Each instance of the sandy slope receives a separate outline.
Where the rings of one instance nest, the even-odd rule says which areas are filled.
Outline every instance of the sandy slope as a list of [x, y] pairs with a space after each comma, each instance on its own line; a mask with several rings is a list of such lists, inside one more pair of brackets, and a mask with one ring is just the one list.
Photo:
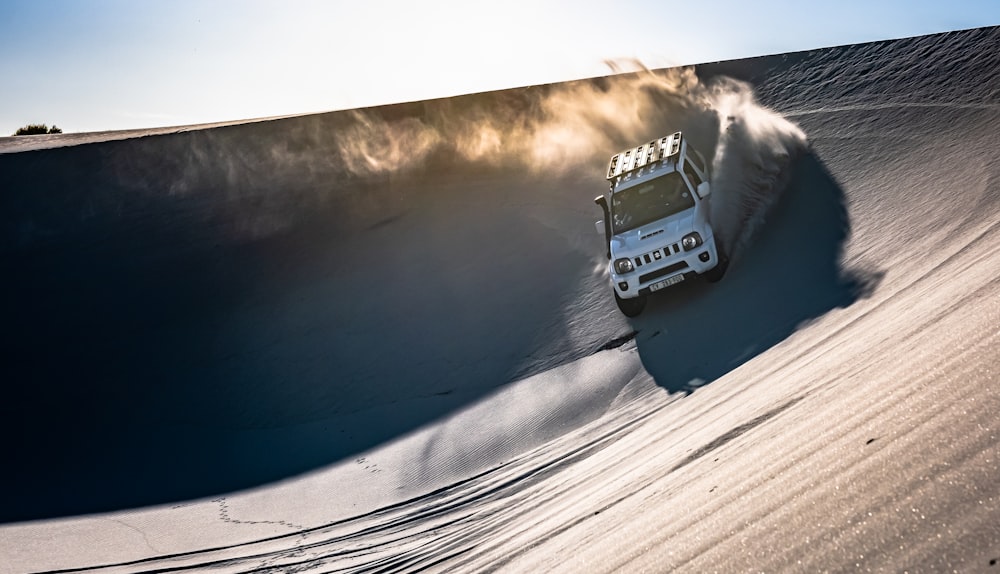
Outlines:
[[[589, 186], [602, 166], [570, 175], [505, 166], [448, 175], [414, 172], [357, 185], [382, 199], [375, 208], [353, 195], [350, 204], [316, 202], [313, 184], [287, 190], [322, 215], [315, 223], [243, 180], [225, 189], [239, 197], [191, 209], [201, 189], [186, 178], [169, 187], [185, 201], [129, 200], [124, 221], [104, 217], [99, 201], [92, 218], [113, 223], [108, 242], [74, 219], [34, 212], [34, 227], [6, 225], [6, 258], [20, 271], [35, 269], [81, 280], [61, 257], [62, 237], [85, 237], [94, 247], [72, 252], [129, 287], [108, 303], [96, 295], [77, 295], [113, 324], [90, 344], [62, 335], [91, 353], [114, 348], [127, 364], [114, 366], [54, 349], [85, 375], [147, 377], [170, 390], [91, 385], [108, 404], [80, 398], [98, 425], [56, 398], [59, 419], [30, 410], [40, 395], [22, 390], [13, 395], [49, 430], [9, 454], [27, 467], [10, 484], [37, 497], [38, 521], [0, 525], [1, 572], [27, 572], [109, 565], [96, 571], [122, 572], [213, 567], [217, 571], [721, 571], [987, 571], [1000, 556], [1000, 488], [997, 371], [1000, 354], [1000, 198], [995, 137], [1000, 118], [997, 99], [981, 92], [1000, 72], [994, 63], [954, 58], [998, 37], [995, 29], [871, 46], [748, 63], [743, 69], [768, 104], [793, 114], [811, 146], [787, 168], [788, 190], [722, 284], [684, 286], [657, 301], [632, 325], [617, 315], [607, 293]], [[280, 482], [236, 493], [196, 491], [202, 500], [90, 516], [55, 518], [80, 502], [45, 503], [39, 495], [68, 488], [112, 508], [121, 501], [87, 482], [184, 481], [163, 459], [206, 474], [194, 486], [240, 471], [265, 478], [248, 460], [285, 470]], [[808, 79], [845, 85], [872, 68], [902, 71], [871, 80], [849, 106]], [[53, 391], [71, 392], [51, 379], [67, 372], [28, 357], [9, 370]], [[136, 291], [172, 311], [131, 322], [106, 309], [143, 309], [123, 296]], [[108, 438], [97, 469], [63, 445]], [[159, 234], [132, 249], [115, 246], [143, 221]], [[198, 135], [175, 144], [209, 154], [222, 144]], [[940, 76], [904, 72], [928, 69], [927, 61], [946, 67], [949, 90], [935, 89]], [[247, 195], [272, 207], [270, 220], [244, 206]], [[229, 142], [268, 135], [261, 126], [234, 133]], [[110, 170], [127, 181], [129, 162], [94, 164]], [[635, 329], [636, 337], [606, 351], [601, 345]], [[217, 218], [211, 232], [197, 226], [206, 212]], [[200, 246], [214, 240], [222, 254], [204, 256]], [[151, 282], [141, 278], [164, 262], [168, 267]], [[12, 315], [25, 327], [38, 310]], [[328, 222], [347, 206], [351, 221]], [[148, 211], [172, 222], [160, 231]], [[106, 148], [112, 158], [136, 148]], [[92, 325], [86, 314], [68, 324]], [[144, 342], [175, 350], [151, 352]], [[128, 347], [120, 332], [140, 340]]]

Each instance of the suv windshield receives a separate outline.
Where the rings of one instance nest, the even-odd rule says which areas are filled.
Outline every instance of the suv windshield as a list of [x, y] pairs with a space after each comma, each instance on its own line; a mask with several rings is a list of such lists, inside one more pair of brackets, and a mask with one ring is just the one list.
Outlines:
[[678, 172], [673, 172], [612, 195], [612, 214], [613, 230], [615, 234], [625, 232], [693, 207], [695, 203], [685, 183]]

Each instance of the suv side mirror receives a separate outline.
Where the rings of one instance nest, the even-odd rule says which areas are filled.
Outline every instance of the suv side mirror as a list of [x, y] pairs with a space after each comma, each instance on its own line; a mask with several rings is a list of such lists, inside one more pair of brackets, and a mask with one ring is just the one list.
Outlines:
[[603, 236], [605, 233], [604, 225], [604, 221], [603, 219], [601, 220], [597, 220], [595, 223], [595, 228], [598, 234]]
[[697, 186], [696, 191], [699, 197], [703, 199], [710, 195], [711, 189], [709, 182], [703, 182]]

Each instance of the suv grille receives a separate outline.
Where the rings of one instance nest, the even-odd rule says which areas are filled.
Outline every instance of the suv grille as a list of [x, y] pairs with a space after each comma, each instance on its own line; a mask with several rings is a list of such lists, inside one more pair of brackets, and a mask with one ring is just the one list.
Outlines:
[[670, 256], [672, 252], [674, 254], [680, 253], [680, 248], [679, 244], [675, 243], [634, 258], [636, 268]]

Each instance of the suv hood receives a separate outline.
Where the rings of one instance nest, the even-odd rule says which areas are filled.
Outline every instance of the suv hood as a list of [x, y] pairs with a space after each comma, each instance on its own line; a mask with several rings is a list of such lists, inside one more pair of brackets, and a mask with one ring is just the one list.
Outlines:
[[611, 242], [611, 249], [614, 257], [629, 257], [643, 254], [667, 244], [679, 242], [683, 236], [692, 231], [696, 230], [696, 208], [692, 208], [683, 212], [613, 236]]

